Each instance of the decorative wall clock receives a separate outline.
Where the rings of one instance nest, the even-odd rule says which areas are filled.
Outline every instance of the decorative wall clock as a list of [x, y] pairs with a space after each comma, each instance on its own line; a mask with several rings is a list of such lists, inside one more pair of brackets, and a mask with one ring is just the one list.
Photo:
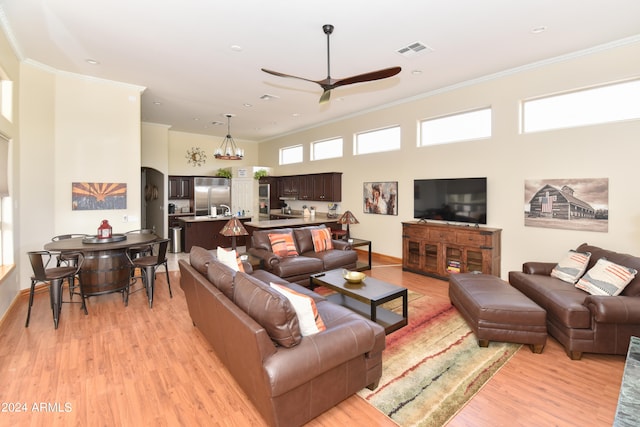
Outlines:
[[195, 167], [200, 166], [206, 162], [206, 156], [205, 152], [198, 147], [193, 147], [189, 150], [187, 150], [186, 158], [190, 164]]

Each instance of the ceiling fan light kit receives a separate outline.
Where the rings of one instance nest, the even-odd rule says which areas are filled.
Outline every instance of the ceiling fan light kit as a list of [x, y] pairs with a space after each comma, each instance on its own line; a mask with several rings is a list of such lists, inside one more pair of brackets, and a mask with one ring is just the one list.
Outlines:
[[233, 115], [231, 114], [224, 114], [227, 119], [228, 130], [226, 136], [223, 140], [220, 146], [215, 150], [214, 155], [215, 159], [226, 160], [241, 160], [244, 156], [244, 149], [238, 148], [230, 133], [230, 120]]
[[279, 77], [292, 78], [306, 81], [318, 84], [324, 90], [319, 100], [320, 104], [329, 102], [332, 90], [338, 87], [358, 83], [360, 83], [388, 78], [397, 74], [401, 71], [401, 67], [391, 67], [350, 77], [339, 79], [335, 79], [331, 78], [330, 67], [330, 36], [334, 29], [333, 25], [327, 24], [322, 27], [323, 31], [327, 36], [327, 77], [322, 80], [314, 80], [278, 72], [262, 68], [261, 70], [265, 72]]

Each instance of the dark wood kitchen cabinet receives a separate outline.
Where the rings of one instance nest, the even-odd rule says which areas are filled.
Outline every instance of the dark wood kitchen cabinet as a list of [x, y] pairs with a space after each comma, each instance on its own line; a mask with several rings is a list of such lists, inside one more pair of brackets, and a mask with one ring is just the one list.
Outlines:
[[[197, 220], [193, 221], [189, 220], [179, 220], [180, 225], [183, 229], [182, 234], [183, 251], [187, 253], [191, 250], [192, 246], [199, 246], [208, 249], [216, 249], [218, 246], [228, 248], [232, 247], [232, 238], [220, 234], [220, 232], [228, 220], [223, 219], [219, 220]], [[236, 246], [246, 246], [246, 236], [238, 236], [236, 239]], [[239, 220], [243, 223], [251, 220], [251, 218], [240, 218]]]
[[331, 172], [329, 173], [324, 173], [284, 176], [278, 177], [278, 197], [294, 197], [299, 200], [303, 200], [329, 202], [341, 202], [341, 185], [342, 173]]
[[313, 196], [312, 200], [332, 202], [341, 202], [341, 173], [324, 173], [322, 174], [312, 175], [313, 179]]
[[184, 176], [169, 176], [168, 181], [168, 185], [169, 189], [168, 194], [168, 199], [191, 199], [193, 191], [192, 192], [193, 184], [193, 178]]

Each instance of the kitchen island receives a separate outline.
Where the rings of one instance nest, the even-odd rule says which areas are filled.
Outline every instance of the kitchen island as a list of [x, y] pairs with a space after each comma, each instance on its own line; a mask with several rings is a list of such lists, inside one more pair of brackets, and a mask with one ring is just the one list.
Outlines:
[[[232, 217], [219, 215], [215, 217], [205, 216], [182, 216], [177, 218], [182, 229], [182, 236], [181, 240], [183, 251], [189, 253], [192, 246], [199, 246], [208, 249], [216, 249], [218, 246], [223, 247], [232, 247], [232, 237], [227, 237], [220, 234], [220, 232], [224, 226]], [[240, 216], [235, 218], [240, 220], [246, 228], [246, 224], [253, 218], [249, 216]], [[238, 246], [245, 246], [245, 236], [238, 236], [236, 241]]]
[[339, 229], [343, 226], [337, 223], [338, 218], [328, 218], [326, 214], [317, 214], [313, 217], [304, 217], [301, 215], [291, 215], [286, 218], [274, 219], [259, 219], [244, 223], [243, 224], [250, 236], [246, 240], [246, 245], [247, 249], [250, 247], [251, 243], [250, 237], [255, 230], [304, 227], [305, 226], [325, 224], [328, 228], [335, 229]]

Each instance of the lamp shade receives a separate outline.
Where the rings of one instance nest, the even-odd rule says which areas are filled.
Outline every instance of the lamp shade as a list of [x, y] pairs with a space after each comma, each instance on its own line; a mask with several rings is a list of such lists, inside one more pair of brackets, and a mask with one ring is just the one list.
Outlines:
[[355, 216], [353, 215], [351, 211], [347, 210], [343, 214], [338, 220], [337, 222], [341, 224], [359, 224], [359, 222]]
[[248, 233], [239, 220], [235, 217], [234, 217], [228, 221], [219, 233], [223, 235], [229, 237], [233, 236], [237, 236], [248, 235]]

